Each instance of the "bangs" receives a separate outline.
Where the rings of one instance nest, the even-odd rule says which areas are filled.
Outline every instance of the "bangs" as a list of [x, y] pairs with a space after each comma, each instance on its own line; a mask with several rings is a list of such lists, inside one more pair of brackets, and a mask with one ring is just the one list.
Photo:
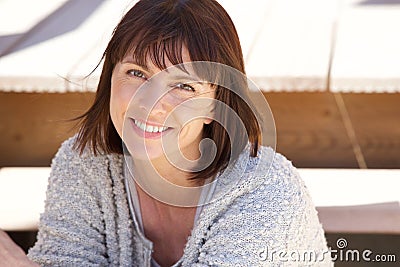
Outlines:
[[[207, 61], [224, 63], [240, 70], [244, 68], [234, 63], [236, 57], [241, 55], [240, 49], [232, 49], [232, 42], [227, 41], [228, 39], [226, 25], [223, 27], [215, 25], [214, 17], [208, 16], [199, 16], [199, 11], [205, 9], [203, 1], [191, 1], [156, 0], [152, 1], [140, 1], [126, 14], [117, 27], [118, 35], [115, 31], [106, 51], [114, 66], [126, 57], [130, 57], [136, 62], [143, 66], [147, 66], [150, 62], [161, 70], [167, 67], [166, 61], [170, 61], [174, 65], [183, 64], [182, 49], [185, 47], [188, 51], [191, 61]], [[222, 17], [227, 14], [215, 14]], [[211, 4], [217, 4], [213, 0]], [[227, 44], [225, 49], [221, 49], [225, 47], [223, 44]], [[238, 54], [232, 51], [237, 50]]]
[[[162, 71], [167, 68], [166, 60], [170, 61], [174, 65], [183, 64], [182, 48], [187, 47], [183, 34], [180, 32], [173, 32], [167, 35], [166, 36], [164, 31], [163, 36], [156, 30], [152, 32], [151, 29], [142, 34], [138, 34], [134, 40], [130, 42], [130, 47], [125, 51], [127, 51], [122, 57], [132, 57], [135, 62], [142, 66], [148, 67], [148, 61], [149, 61]], [[154, 36], [162, 37], [154, 40]]]
[[[145, 2], [139, 1], [136, 9], [132, 9], [133, 13], [137, 12], [141, 14], [127, 14], [118, 27], [122, 30], [123, 34], [119, 34], [116, 39], [114, 34], [112, 47], [108, 51], [113, 64], [120, 62], [124, 57], [129, 57], [139, 64], [143, 66], [147, 67], [149, 60], [158, 68], [163, 71], [167, 66], [166, 61], [168, 60], [174, 65], [183, 63], [182, 51], [183, 47], [187, 48], [192, 61], [195, 48], [188, 45], [188, 40], [190, 40], [190, 33], [188, 24], [181, 12], [182, 4], [175, 5], [171, 5], [172, 1], [155, 1], [154, 5], [150, 7], [144, 6], [140, 7], [140, 5], [145, 5]], [[134, 21], [128, 18], [136, 18]]]

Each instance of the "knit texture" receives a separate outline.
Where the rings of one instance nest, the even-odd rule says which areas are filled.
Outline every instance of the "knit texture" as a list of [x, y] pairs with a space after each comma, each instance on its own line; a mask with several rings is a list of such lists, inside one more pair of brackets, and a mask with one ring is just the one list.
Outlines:
[[[188, 239], [182, 259], [182, 266], [334, 266], [328, 254], [324, 254], [324, 261], [319, 260], [302, 262], [294, 253], [309, 251], [322, 252], [328, 250], [322, 227], [318, 220], [317, 213], [307, 189], [293, 165], [283, 155], [273, 153], [271, 148], [261, 147], [259, 157], [251, 158], [245, 150], [234, 165], [225, 170], [218, 178], [214, 196], [216, 200], [204, 207]], [[37, 243], [29, 250], [28, 257], [42, 266], [147, 266], [146, 251], [151, 243], [143, 239], [132, 220], [128, 204], [123, 175], [123, 156], [115, 154], [94, 156], [88, 149], [81, 155], [71, 147], [76, 137], [72, 137], [63, 143], [52, 162], [52, 169], [50, 174], [44, 213], [41, 215]], [[278, 257], [278, 252], [287, 252], [286, 258]]]

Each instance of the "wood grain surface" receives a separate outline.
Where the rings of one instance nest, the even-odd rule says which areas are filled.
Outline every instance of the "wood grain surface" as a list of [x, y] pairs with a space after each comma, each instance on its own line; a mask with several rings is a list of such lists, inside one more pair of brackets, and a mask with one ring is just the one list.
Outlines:
[[[275, 120], [277, 131], [277, 151], [283, 154], [298, 167], [329, 168], [358, 168], [352, 145], [333, 94], [328, 92], [269, 92], [264, 94], [272, 110]], [[0, 98], [0, 166], [48, 166], [62, 141], [75, 133], [71, 128], [73, 124], [64, 121], [83, 113], [89, 106], [93, 99], [94, 93], [9, 93], [1, 92]], [[355, 134], [368, 168], [400, 168], [400, 94], [350, 94], [342, 94], [343, 100]]]

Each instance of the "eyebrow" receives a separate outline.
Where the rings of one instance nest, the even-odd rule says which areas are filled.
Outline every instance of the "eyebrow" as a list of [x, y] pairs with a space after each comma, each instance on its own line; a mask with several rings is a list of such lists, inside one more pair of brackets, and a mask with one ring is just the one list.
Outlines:
[[135, 61], [131, 59], [125, 59], [120, 62], [123, 64], [132, 64], [136, 65], [140, 67], [146, 71], [149, 72], [149, 70], [147, 66], [142, 65]]
[[202, 83], [206, 82], [198, 78], [187, 75], [179, 75], [177, 76], [173, 76], [173, 79], [180, 80], [186, 80], [191, 81], [197, 83]]
[[[190, 75], [176, 75], [178, 76], [173, 76], [173, 79], [178, 80], [187, 80], [197, 84], [203, 84], [208, 82], [206, 81], [201, 80], [198, 78], [194, 77]], [[128, 58], [121, 61], [122, 64], [131, 64], [136, 65], [140, 67], [146, 71], [146, 72], [150, 72], [150, 71], [147, 66], [142, 65], [137, 62], [133, 60]], [[168, 73], [168, 69], [164, 70]]]

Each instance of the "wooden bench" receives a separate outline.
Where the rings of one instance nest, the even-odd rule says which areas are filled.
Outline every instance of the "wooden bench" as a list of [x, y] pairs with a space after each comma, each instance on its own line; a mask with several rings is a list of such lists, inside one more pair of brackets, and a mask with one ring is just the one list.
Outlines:
[[299, 169], [300, 174], [308, 187], [313, 199], [319, 213], [319, 218], [326, 232], [331, 233], [367, 233], [400, 234], [400, 169], [328, 169]]
[[[387, 233], [400, 234], [400, 195], [399, 191], [400, 185], [400, 170], [374, 170], [344, 169], [299, 169], [300, 174], [308, 187], [319, 213], [320, 220], [326, 232], [331, 233]], [[27, 168], [7, 168], [0, 169], [0, 228], [10, 231], [31, 230], [37, 229], [40, 214], [43, 210], [48, 177], [50, 172], [50, 168]]]
[[38, 226], [39, 217], [44, 208], [44, 201], [46, 197], [45, 193], [47, 188], [48, 178], [50, 171], [50, 167], [8, 167], [0, 169], [0, 228], [7, 231], [21, 231], [36, 230]]

